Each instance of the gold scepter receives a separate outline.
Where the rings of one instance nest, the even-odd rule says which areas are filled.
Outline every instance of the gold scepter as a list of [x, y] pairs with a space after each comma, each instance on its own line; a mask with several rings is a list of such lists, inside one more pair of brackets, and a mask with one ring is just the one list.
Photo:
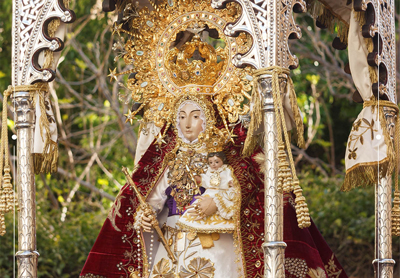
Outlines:
[[159, 226], [158, 220], [157, 219], [150, 206], [145, 200], [144, 198], [139, 191], [132, 179], [126, 167], [122, 167], [122, 171], [125, 175], [128, 182], [131, 186], [135, 193], [142, 207], [146, 208], [145, 211], [146, 216], [150, 218], [151, 219], [151, 223], [153, 227], [156, 231], [162, 242], [169, 256], [173, 263], [177, 262], [175, 257], [173, 253], [170, 249], [168, 244]]

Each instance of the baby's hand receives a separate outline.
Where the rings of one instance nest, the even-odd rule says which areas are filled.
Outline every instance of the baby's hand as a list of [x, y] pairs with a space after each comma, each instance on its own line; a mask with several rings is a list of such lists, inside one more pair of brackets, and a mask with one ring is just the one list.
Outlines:
[[229, 188], [230, 187], [233, 187], [233, 181], [231, 179], [228, 183]]
[[198, 175], [194, 176], [194, 178], [197, 184], [201, 184], [202, 180], [203, 179], [199, 176]]

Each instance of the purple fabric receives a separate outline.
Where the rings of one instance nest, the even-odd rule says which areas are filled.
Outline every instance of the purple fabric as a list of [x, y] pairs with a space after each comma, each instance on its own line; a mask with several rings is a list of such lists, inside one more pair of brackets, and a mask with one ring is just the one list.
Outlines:
[[[175, 215], [181, 215], [185, 212], [183, 211], [179, 212], [177, 209], [177, 207], [175, 199], [171, 196], [172, 188], [170, 185], [165, 191], [167, 198], [166, 204], [168, 207], [169, 208], [168, 217]], [[205, 188], [201, 187], [199, 188], [201, 193], [201, 194], [194, 195], [194, 196], [191, 201], [190, 204], [191, 204], [197, 199], [193, 198], [196, 196], [199, 196], [205, 192]]]

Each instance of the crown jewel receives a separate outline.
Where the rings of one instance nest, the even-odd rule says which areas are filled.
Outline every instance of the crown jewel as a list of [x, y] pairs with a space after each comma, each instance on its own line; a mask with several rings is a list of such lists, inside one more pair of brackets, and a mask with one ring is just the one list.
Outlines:
[[200, 26], [201, 23], [195, 21], [187, 30], [194, 34], [193, 38], [182, 46], [181, 49], [175, 47], [168, 52], [165, 62], [167, 73], [173, 82], [178, 86], [193, 85], [206, 85], [213, 86], [221, 75], [226, 66], [227, 54], [225, 50], [219, 46], [216, 50], [211, 44], [202, 41], [200, 35], [205, 28]]

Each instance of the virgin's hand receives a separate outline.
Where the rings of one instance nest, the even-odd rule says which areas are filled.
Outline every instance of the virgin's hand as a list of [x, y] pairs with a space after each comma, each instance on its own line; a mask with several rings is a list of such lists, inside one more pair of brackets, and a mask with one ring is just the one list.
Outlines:
[[151, 225], [152, 220], [151, 216], [147, 217], [143, 214], [142, 217], [141, 222], [141, 226], [143, 229], [143, 231], [147, 232], [151, 232], [152, 227], [152, 223]]
[[217, 207], [214, 201], [211, 197], [196, 196], [195, 198], [198, 200], [195, 204], [188, 207], [188, 213], [192, 216], [197, 218], [194, 220], [199, 220], [208, 216], [212, 215], [217, 212]]

